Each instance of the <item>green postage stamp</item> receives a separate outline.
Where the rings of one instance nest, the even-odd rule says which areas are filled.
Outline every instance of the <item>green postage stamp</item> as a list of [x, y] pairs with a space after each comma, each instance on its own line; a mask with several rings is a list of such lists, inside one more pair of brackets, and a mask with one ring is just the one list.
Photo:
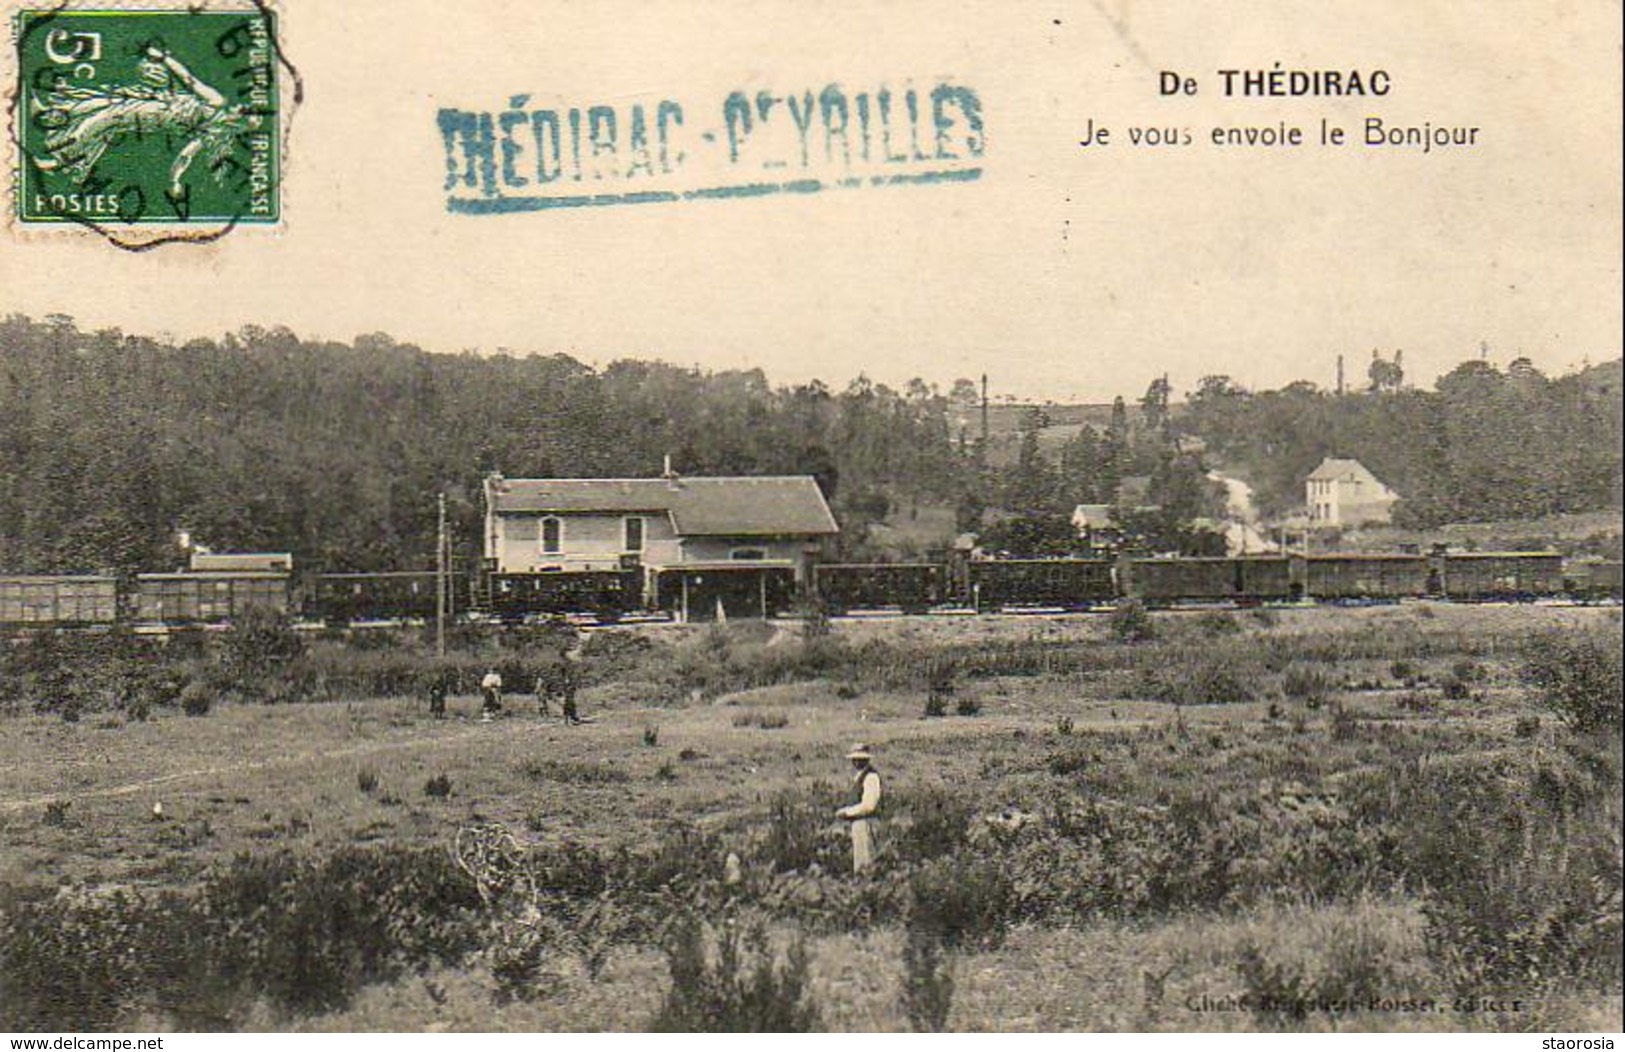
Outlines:
[[275, 224], [281, 219], [281, 131], [275, 13], [261, 5], [130, 10], [111, 3], [101, 7], [43, 6], [17, 11], [12, 26], [19, 78], [11, 130], [15, 143], [14, 219], [23, 224], [80, 224], [111, 235], [130, 228]]

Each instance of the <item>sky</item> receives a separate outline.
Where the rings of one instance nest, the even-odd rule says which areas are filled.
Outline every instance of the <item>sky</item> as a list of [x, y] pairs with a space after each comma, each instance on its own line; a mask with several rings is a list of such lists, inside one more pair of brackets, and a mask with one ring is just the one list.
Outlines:
[[[342, 339], [380, 330], [429, 350], [572, 354], [595, 365], [631, 356], [715, 369], [762, 367], [774, 382], [923, 379], [942, 385], [987, 372], [994, 393], [1067, 402], [1136, 394], [1165, 372], [1180, 393], [1211, 373], [1260, 389], [1306, 378], [1330, 386], [1339, 352], [1359, 378], [1373, 349], [1403, 349], [1409, 378], [1422, 384], [1488, 345], [1493, 362], [1524, 355], [1551, 372], [1618, 357], [1621, 347], [1620, 5], [1610, 0], [1325, 4], [1101, 0], [1097, 3], [653, 3], [381, 0], [282, 0], [279, 37], [305, 98], [286, 118], [282, 225], [238, 230], [213, 243], [126, 253], [79, 229], [0, 229], [0, 312], [72, 314], [82, 326], [187, 338], [282, 324], [304, 337]], [[670, 98], [683, 104], [696, 184], [743, 177], [693, 136], [718, 128], [728, 93], [820, 91], [833, 82], [848, 96], [946, 83], [971, 88], [980, 101], [983, 139], [977, 179], [479, 215], [449, 212], [441, 108], [499, 114], [521, 93], [524, 109], [630, 105]], [[1392, 89], [1382, 97], [1225, 97], [1219, 69], [1275, 69], [1385, 71]], [[1365, 119], [1478, 128], [1476, 145], [1430, 151], [1362, 144]], [[1206, 138], [1214, 127], [1299, 127], [1312, 139], [1324, 119], [1357, 141], [1338, 147], [1217, 147]], [[1192, 146], [1148, 147], [1128, 143], [1130, 126], [1188, 129]], [[1160, 96], [1162, 70], [1196, 77], [1197, 95]], [[1111, 129], [1108, 146], [1079, 146], [1091, 123]]]

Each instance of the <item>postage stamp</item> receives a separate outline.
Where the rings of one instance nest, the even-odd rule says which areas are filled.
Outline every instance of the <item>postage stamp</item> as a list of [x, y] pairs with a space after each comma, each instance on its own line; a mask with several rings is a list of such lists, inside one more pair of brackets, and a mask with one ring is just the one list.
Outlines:
[[16, 163], [13, 176], [14, 220], [23, 225], [79, 224], [103, 231], [274, 223], [281, 219], [281, 127], [274, 12], [260, 5], [246, 7], [131, 10], [114, 7], [23, 9], [12, 24], [18, 74], [12, 121]]

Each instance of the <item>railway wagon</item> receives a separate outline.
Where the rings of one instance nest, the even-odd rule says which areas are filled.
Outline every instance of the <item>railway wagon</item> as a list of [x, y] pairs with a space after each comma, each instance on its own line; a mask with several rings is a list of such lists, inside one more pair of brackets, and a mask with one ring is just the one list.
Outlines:
[[118, 591], [116, 579], [106, 576], [61, 576], [28, 575], [0, 577], [0, 626], [70, 626], [114, 623], [118, 616]]
[[[435, 571], [394, 571], [370, 573], [326, 573], [318, 575], [312, 583], [306, 606], [306, 616], [336, 624], [372, 620], [427, 619], [435, 616], [438, 591]], [[469, 609], [470, 584], [466, 575], [450, 574], [446, 580], [451, 613]]]
[[1617, 560], [1586, 560], [1572, 562], [1565, 567], [1566, 589], [1570, 595], [1581, 600], [1595, 602], [1611, 599], [1618, 600], [1622, 598], [1622, 571], [1625, 565]]
[[1446, 598], [1457, 601], [1524, 600], [1558, 595], [1564, 592], [1562, 557], [1556, 552], [1476, 552], [1472, 553], [1447, 553], [1440, 558], [1442, 590]]
[[1164, 605], [1182, 601], [1257, 601], [1289, 598], [1295, 594], [1291, 560], [1280, 556], [1202, 557], [1128, 560], [1124, 572], [1126, 593], [1154, 605]]
[[889, 564], [819, 564], [814, 571], [814, 587], [817, 597], [834, 614], [851, 610], [896, 608], [906, 613], [923, 612], [948, 600], [947, 566], [933, 563], [893, 563]]
[[142, 621], [175, 624], [224, 621], [239, 617], [253, 606], [281, 614], [288, 613], [290, 606], [290, 574], [274, 572], [180, 572], [137, 575], [136, 583], [137, 618]]
[[1301, 561], [1302, 593], [1316, 600], [1375, 600], [1388, 601], [1425, 596], [1436, 590], [1431, 581], [1429, 560], [1425, 556], [1409, 554], [1333, 554], [1303, 556]]
[[797, 597], [796, 568], [791, 562], [757, 560], [693, 562], [658, 570], [653, 574], [654, 606], [685, 622], [711, 621], [726, 618], [756, 619], [780, 616], [790, 611]]
[[1117, 590], [1113, 564], [1106, 559], [1014, 559], [973, 561], [968, 565], [972, 604], [978, 610], [996, 610], [1002, 607], [1051, 606], [1080, 609], [1116, 601]]
[[585, 571], [554, 571], [535, 573], [490, 573], [487, 584], [488, 612], [505, 621], [521, 621], [528, 615], [549, 614], [590, 613], [613, 620], [643, 606], [642, 573], [636, 569]]

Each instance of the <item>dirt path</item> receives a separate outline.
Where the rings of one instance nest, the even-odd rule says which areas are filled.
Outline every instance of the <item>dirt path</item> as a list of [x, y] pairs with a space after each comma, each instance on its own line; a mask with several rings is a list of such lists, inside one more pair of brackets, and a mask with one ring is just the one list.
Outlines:
[[313, 762], [332, 760], [426, 747], [439, 747], [472, 739], [481, 732], [472, 726], [462, 733], [451, 736], [368, 743], [261, 760], [254, 760], [175, 772], [153, 778], [94, 789], [74, 790], [24, 798], [0, 800], [0, 813], [12, 813], [41, 807], [68, 797], [75, 799], [113, 798], [131, 795], [177, 782], [300, 765]]

